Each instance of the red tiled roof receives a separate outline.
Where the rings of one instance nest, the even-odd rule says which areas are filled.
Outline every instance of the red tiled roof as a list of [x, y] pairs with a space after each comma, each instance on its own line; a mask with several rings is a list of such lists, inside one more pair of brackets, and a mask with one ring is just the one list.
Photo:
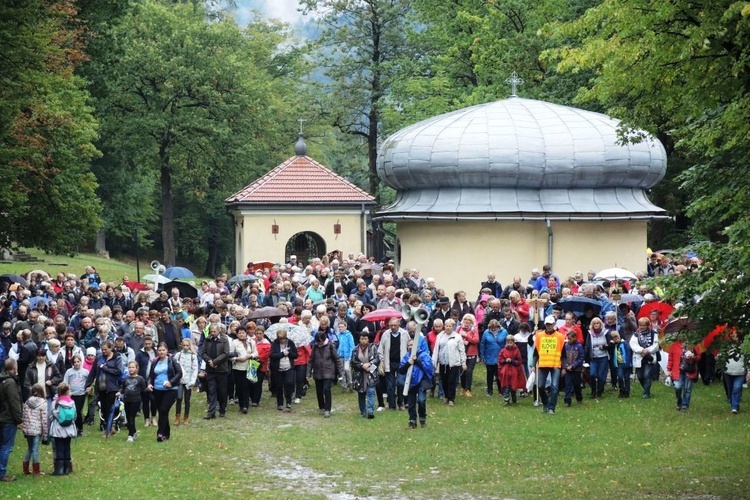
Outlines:
[[226, 203], [314, 203], [318, 204], [333, 203], [374, 203], [374, 197], [352, 183], [328, 169], [308, 156], [293, 156], [245, 188], [226, 199]]

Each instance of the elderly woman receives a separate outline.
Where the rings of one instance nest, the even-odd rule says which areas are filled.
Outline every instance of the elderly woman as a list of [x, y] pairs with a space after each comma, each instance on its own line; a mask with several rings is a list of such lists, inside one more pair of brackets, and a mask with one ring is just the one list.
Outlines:
[[332, 403], [332, 399], [331, 388], [336, 379], [343, 373], [343, 366], [341, 358], [338, 355], [337, 349], [330, 340], [326, 331], [321, 329], [316, 334], [308, 364], [308, 369], [310, 373], [315, 381], [317, 400], [319, 409], [325, 418], [329, 418], [331, 413]]
[[250, 390], [249, 381], [246, 375], [248, 367], [248, 363], [250, 359], [257, 359], [258, 355], [254, 339], [248, 339], [248, 333], [245, 327], [240, 326], [236, 330], [236, 337], [231, 343], [230, 351], [236, 353], [237, 357], [232, 360], [232, 367], [236, 394], [240, 410], [243, 414], [247, 414], [250, 402]]
[[638, 329], [631, 338], [630, 343], [630, 347], [633, 353], [633, 366], [636, 371], [636, 375], [643, 388], [643, 399], [650, 399], [650, 391], [653, 380], [653, 371], [658, 371], [657, 360], [656, 355], [659, 351], [658, 332], [651, 327], [651, 323], [648, 318], [640, 318], [638, 321]]
[[461, 384], [464, 396], [469, 397], [473, 397], [471, 392], [473, 381], [473, 373], [479, 353], [479, 347], [480, 337], [475, 318], [473, 314], [465, 314], [460, 325], [455, 331], [462, 337], [464, 344], [466, 356], [466, 363], [467, 367], [461, 375]]
[[609, 349], [611, 338], [609, 332], [604, 329], [604, 324], [600, 318], [596, 317], [590, 322], [589, 334], [586, 339], [585, 348], [585, 358], [590, 364], [590, 372], [591, 398], [598, 399], [602, 397], [606, 381], [609, 363]]
[[370, 419], [374, 419], [375, 403], [375, 392], [378, 380], [378, 373], [377, 369], [380, 363], [380, 359], [378, 351], [378, 346], [370, 343], [368, 334], [365, 332], [359, 334], [359, 342], [352, 354], [351, 363], [353, 378], [353, 386], [358, 394], [358, 400], [361, 416]]
[[314, 303], [320, 302], [325, 299], [325, 292], [318, 279], [316, 278], [310, 278], [310, 287], [306, 291], [305, 295], [305, 299], [310, 299]]
[[[280, 411], [285, 410], [291, 413], [291, 405], [295, 382], [294, 371], [293, 369], [294, 361], [297, 357], [297, 347], [291, 340], [287, 338], [287, 330], [283, 329], [278, 329], [276, 338], [271, 345], [270, 356], [270, 370], [274, 381], [277, 403], [277, 409]], [[286, 401], [286, 407], [283, 406]]]
[[463, 338], [459, 334], [454, 331], [455, 321], [451, 319], [447, 319], [444, 323], [445, 330], [439, 334], [436, 339], [432, 357], [433, 365], [438, 368], [445, 397], [445, 400], [448, 406], [454, 406], [457, 382], [459, 378], [460, 370], [467, 370], [465, 346]]

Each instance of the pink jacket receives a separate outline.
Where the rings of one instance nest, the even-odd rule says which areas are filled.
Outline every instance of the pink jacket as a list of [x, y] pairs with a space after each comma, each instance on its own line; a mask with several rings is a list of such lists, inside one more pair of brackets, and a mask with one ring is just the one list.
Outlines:
[[47, 437], [48, 426], [47, 423], [47, 401], [43, 398], [36, 396], [31, 396], [26, 402], [23, 407], [23, 431], [25, 436], [41, 436], [44, 441]]

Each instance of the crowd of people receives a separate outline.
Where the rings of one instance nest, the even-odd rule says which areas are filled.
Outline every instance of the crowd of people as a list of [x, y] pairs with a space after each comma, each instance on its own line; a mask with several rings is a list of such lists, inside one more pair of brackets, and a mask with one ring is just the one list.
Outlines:
[[[361, 417], [372, 420], [379, 411], [407, 411], [409, 429], [427, 426], [427, 400], [438, 397], [448, 408], [474, 395], [474, 371], [478, 363], [486, 365], [486, 395], [493, 398], [496, 390], [506, 406], [528, 397], [547, 414], [555, 414], [560, 391], [565, 405], [582, 404], [586, 386], [592, 399], [604, 398], [608, 386], [624, 399], [631, 396], [631, 379], [640, 382], [642, 398], [651, 398], [651, 384], [659, 379], [660, 369], [674, 388], [677, 411], [689, 410], [693, 383], [700, 377], [709, 381], [716, 371], [705, 354], [679, 341], [665, 346], [661, 333], [669, 318], [654, 307], [649, 315], [638, 315], [640, 306], [660, 300], [649, 277], [685, 272], [700, 262], [691, 260], [675, 264], [654, 253], [636, 280], [600, 281], [593, 270], [561, 279], [547, 266], [532, 270], [529, 278], [516, 277], [504, 288], [491, 272], [470, 299], [465, 290], [448, 294], [431, 278], [422, 278], [418, 269], [404, 269], [397, 273], [393, 262], [378, 264], [364, 256], [333, 254], [301, 264], [293, 254], [287, 263], [259, 266], [249, 263], [244, 275], [230, 279], [225, 275], [201, 283], [197, 298], [182, 297], [177, 287], [168, 292], [130, 282], [104, 283], [92, 266], [79, 276], [59, 272], [54, 278], [41, 272], [27, 275], [27, 285], [0, 281], [0, 441], [0, 478], [8, 482], [7, 463], [20, 427], [29, 445], [23, 461], [24, 474], [40, 474], [39, 444], [53, 441], [54, 475], [71, 474], [70, 439], [82, 435], [86, 426], [96, 424], [107, 437], [126, 424], [129, 443], [138, 439], [138, 423], [155, 428], [157, 441], [169, 441], [172, 425], [189, 425], [192, 392], [201, 391], [208, 397], [205, 419], [223, 418], [233, 403], [243, 415], [262, 404], [265, 387], [279, 412], [289, 412], [306, 397], [310, 382], [314, 382], [318, 409], [324, 418], [331, 417], [333, 384], [357, 393]], [[734, 345], [727, 365], [721, 368], [731, 412], [739, 412], [742, 389], [748, 378], [746, 361]], [[571, 310], [566, 306], [579, 296], [597, 306]]]

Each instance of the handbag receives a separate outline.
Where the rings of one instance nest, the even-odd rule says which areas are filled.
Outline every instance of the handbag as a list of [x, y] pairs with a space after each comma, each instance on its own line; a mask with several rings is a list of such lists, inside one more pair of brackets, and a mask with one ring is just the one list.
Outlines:
[[260, 362], [256, 360], [248, 360], [248, 366], [246, 374], [247, 379], [251, 382], [256, 383], [258, 380], [258, 367], [260, 366]]

